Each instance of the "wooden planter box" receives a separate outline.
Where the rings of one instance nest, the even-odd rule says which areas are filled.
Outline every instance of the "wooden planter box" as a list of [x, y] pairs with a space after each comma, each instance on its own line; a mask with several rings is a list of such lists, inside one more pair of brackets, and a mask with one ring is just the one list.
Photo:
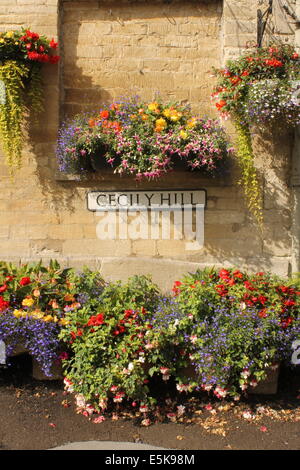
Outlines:
[[[46, 376], [42, 370], [40, 365], [36, 359], [32, 357], [32, 377], [37, 380], [61, 380], [64, 378], [61, 365], [59, 364], [54, 363], [51, 368], [51, 376]], [[27, 349], [26, 350], [22, 344], [17, 344], [14, 350], [10, 355], [11, 357], [16, 356], [23, 354], [27, 354], [30, 355], [30, 353]]]

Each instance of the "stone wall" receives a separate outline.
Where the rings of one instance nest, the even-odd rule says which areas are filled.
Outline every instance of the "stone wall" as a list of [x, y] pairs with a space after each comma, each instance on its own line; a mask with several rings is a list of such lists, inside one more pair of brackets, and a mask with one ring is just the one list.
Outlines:
[[[0, 258], [17, 262], [55, 258], [65, 265], [80, 267], [85, 264], [100, 270], [106, 278], [117, 279], [140, 273], [152, 273], [154, 280], [164, 287], [169, 287], [174, 279], [183, 273], [208, 265], [232, 265], [255, 270], [267, 269], [283, 275], [288, 275], [292, 256], [291, 227], [292, 213], [291, 192], [289, 187], [292, 135], [276, 136], [277, 140], [256, 136], [257, 162], [263, 173], [265, 230], [261, 235], [245, 207], [242, 191], [236, 183], [237, 171], [233, 164], [232, 173], [225, 178], [205, 179], [196, 173], [184, 172], [179, 169], [161, 181], [144, 183], [139, 186], [131, 178], [114, 175], [108, 170], [85, 181], [76, 181], [57, 174], [55, 156], [55, 143], [60, 119], [84, 109], [96, 108], [105, 102], [132, 91], [137, 92], [144, 98], [150, 99], [157, 90], [167, 99], [188, 100], [192, 104], [194, 111], [203, 114], [216, 115], [210, 100], [210, 93], [214, 82], [210, 72], [212, 66], [219, 66], [229, 57], [236, 56], [248, 41], [256, 41], [256, 3], [244, 0], [178, 1], [168, 2], [157, 0], [151, 2], [123, 0], [80, 1], [66, 0], [0, 0], [0, 29], [4, 31], [30, 25], [31, 29], [60, 40], [63, 59], [59, 67], [46, 65], [43, 70], [45, 85], [45, 111], [40, 117], [39, 123], [30, 125], [22, 167], [14, 181], [10, 181], [3, 157], [0, 158]], [[95, 234], [99, 217], [86, 209], [86, 191], [91, 190], [118, 189], [203, 188], [207, 189], [207, 207], [205, 213], [205, 244], [202, 250], [187, 252], [183, 240], [99, 240]]]

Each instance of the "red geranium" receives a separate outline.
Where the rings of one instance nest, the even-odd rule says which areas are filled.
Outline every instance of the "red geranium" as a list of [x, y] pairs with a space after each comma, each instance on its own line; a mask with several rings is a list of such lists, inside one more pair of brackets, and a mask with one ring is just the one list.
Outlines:
[[87, 324], [87, 326], [98, 326], [102, 325], [104, 321], [104, 317], [103, 313], [100, 313], [95, 316], [91, 316]]
[[31, 281], [30, 277], [23, 277], [20, 281], [20, 285], [23, 286], [25, 286], [31, 283]]
[[7, 289], [7, 284], [5, 284], [0, 287], [0, 292], [5, 292]]

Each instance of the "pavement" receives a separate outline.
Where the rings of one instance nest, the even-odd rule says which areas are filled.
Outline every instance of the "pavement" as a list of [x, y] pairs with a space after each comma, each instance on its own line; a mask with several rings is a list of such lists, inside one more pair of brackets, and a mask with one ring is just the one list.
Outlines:
[[147, 444], [128, 442], [99, 441], [87, 441], [85, 442], [79, 442], [69, 443], [62, 446], [56, 447], [49, 450], [171, 450], [163, 448], [152, 446]]

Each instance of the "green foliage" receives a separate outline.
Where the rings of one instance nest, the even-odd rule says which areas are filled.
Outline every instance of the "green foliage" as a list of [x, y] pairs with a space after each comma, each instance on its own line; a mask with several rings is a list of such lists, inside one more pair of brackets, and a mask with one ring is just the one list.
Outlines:
[[254, 155], [249, 125], [247, 124], [243, 124], [237, 120], [235, 122], [235, 126], [237, 133], [237, 150], [236, 155], [241, 171], [241, 177], [240, 184], [244, 187], [244, 192], [248, 207], [260, 226], [262, 226], [263, 221], [262, 208], [262, 191], [258, 179], [257, 171], [254, 164]]
[[9, 168], [12, 176], [15, 170], [20, 168], [21, 164], [22, 150], [25, 138], [24, 131], [24, 122], [29, 112], [29, 106], [34, 111], [40, 111], [42, 108], [42, 86], [39, 74], [40, 68], [37, 64], [31, 65], [10, 60], [0, 64], [0, 80], [2, 80], [5, 86], [5, 92], [6, 98], [4, 103], [0, 104], [0, 133], [1, 141], [6, 157], [7, 164]]

